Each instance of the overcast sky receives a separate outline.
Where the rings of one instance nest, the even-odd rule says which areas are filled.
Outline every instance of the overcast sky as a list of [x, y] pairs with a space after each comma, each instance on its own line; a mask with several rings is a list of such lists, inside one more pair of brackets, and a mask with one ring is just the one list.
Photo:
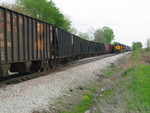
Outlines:
[[[94, 28], [96, 29], [104, 27], [102, 26], [107, 26], [114, 30], [115, 37], [115, 41], [117, 41], [131, 46], [132, 42], [134, 41], [138, 41], [142, 42], [143, 45], [146, 46], [146, 42], [149, 37], [150, 39], [150, 0], [51, 0], [55, 2], [57, 7], [59, 7], [63, 14], [67, 15], [70, 19], [72, 22], [73, 27], [74, 27], [79, 31], [84, 32], [88, 32], [89, 28]], [[8, 1], [7, 2], [11, 3], [16, 0], [0, 0], [0, 3], [4, 2]]]

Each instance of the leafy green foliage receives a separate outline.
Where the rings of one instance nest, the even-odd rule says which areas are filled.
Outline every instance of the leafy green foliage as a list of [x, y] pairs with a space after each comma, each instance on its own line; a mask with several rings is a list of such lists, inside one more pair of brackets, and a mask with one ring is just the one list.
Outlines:
[[106, 42], [104, 43], [111, 44], [111, 42], [114, 38], [114, 34], [112, 29], [108, 27], [105, 27], [105, 25], [102, 29], [103, 34], [106, 40]]
[[133, 50], [137, 50], [142, 49], [142, 43], [140, 42], [133, 42], [132, 44], [132, 48]]
[[88, 33], [85, 33], [79, 32], [78, 36], [86, 40], [90, 40], [91, 38]]
[[52, 24], [61, 28], [64, 30], [68, 31], [70, 29], [71, 21], [64, 16], [60, 11], [59, 8], [57, 8], [54, 2], [45, 0], [17, 0], [17, 5], [23, 8], [24, 11], [29, 15], [33, 17], [44, 21], [49, 22]]
[[97, 29], [94, 34], [94, 41], [97, 42], [104, 42], [102, 43], [106, 42], [106, 39], [103, 34], [102, 29]]
[[101, 29], [97, 29], [94, 34], [94, 38], [95, 36], [94, 41], [99, 42], [108, 43], [106, 44], [111, 44], [112, 40], [114, 40], [114, 34], [112, 29], [108, 27], [104, 27]]

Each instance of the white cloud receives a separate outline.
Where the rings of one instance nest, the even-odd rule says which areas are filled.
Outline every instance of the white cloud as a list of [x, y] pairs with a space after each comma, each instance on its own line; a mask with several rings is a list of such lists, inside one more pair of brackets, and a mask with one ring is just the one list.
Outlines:
[[108, 26], [114, 30], [115, 36], [116, 41], [119, 41], [125, 44], [131, 45], [133, 41], [139, 41], [143, 43], [143, 45], [144, 45], [146, 41], [150, 36], [150, 14], [149, 16], [150, 10], [150, 4], [149, 0], [74, 0], [76, 1], [68, 0], [53, 0], [56, 4], [61, 10], [61, 11], [67, 15], [69, 15], [71, 19], [74, 26], [81, 31], [86, 31], [91, 27], [100, 28], [104, 26]]

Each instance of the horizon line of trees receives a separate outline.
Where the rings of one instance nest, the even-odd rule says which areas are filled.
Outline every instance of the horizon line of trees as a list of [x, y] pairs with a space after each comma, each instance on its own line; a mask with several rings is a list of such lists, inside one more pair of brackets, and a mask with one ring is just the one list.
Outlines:
[[114, 34], [113, 30], [109, 27], [103, 26], [105, 27], [100, 28], [96, 30], [91, 28], [89, 31], [89, 33], [83, 32], [78, 32], [77, 29], [73, 28], [72, 28], [70, 32], [86, 40], [91, 40], [95, 42], [100, 42], [108, 44], [111, 44], [114, 39]]

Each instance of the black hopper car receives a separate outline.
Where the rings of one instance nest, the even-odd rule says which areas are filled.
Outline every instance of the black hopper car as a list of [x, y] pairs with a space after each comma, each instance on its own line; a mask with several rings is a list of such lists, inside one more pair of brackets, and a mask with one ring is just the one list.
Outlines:
[[0, 6], [0, 76], [3, 76], [8, 75], [8, 70], [10, 70], [10, 72], [19, 72], [21, 73], [29, 71], [41, 71], [48, 70], [52, 68], [57, 66], [59, 64], [65, 64], [78, 59], [94, 56], [96, 55], [107, 54], [115, 52], [114, 47], [114, 45], [112, 45], [100, 43], [89, 41], [79, 38], [81, 37], [76, 36], [48, 23], [28, 16], [5, 8]]

